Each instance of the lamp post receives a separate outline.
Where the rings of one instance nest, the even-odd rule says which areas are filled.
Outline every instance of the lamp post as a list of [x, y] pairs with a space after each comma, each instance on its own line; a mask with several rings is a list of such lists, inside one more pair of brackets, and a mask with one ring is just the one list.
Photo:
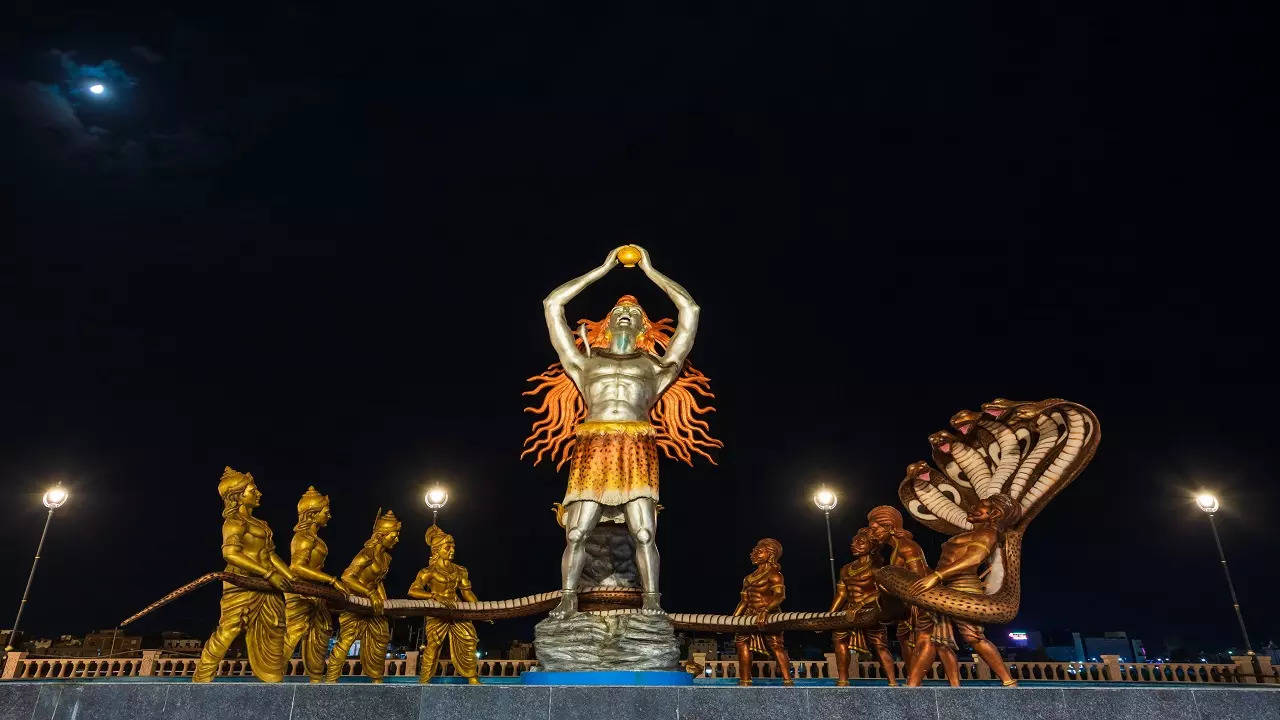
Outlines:
[[42, 499], [44, 504], [48, 511], [46, 520], [20, 604], [5, 648], [5, 654], [15, 649], [13, 643], [16, 637], [24, 608], [28, 601], [29, 593], [47, 534], [54, 512], [67, 501], [69, 494], [59, 483], [45, 492]]
[[830, 520], [830, 511], [836, 507], [838, 501], [835, 493], [826, 487], [822, 487], [814, 494], [813, 499], [816, 506], [824, 512], [826, 523], [831, 579], [834, 595], [837, 586], [834, 565], [834, 556]]
[[431, 509], [433, 514], [433, 520], [432, 524], [436, 525], [439, 510], [443, 508], [447, 503], [449, 498], [449, 494], [445, 488], [439, 485], [435, 485], [426, 492], [424, 499], [427, 507]]
[[1248, 656], [1254, 656], [1241, 611], [1240, 606], [1229, 571], [1228, 566], [1217, 529], [1214, 516], [1220, 507], [1218, 499], [1213, 494], [1203, 493], [1196, 496], [1196, 502], [1199, 508], [1208, 514], [1210, 524], [1230, 594], [1232, 603], [1242, 634]]

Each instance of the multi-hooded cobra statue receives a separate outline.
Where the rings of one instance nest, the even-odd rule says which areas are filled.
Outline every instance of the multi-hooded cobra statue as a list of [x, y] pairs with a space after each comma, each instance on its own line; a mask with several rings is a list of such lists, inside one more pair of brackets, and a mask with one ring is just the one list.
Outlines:
[[899, 488], [899, 498], [911, 517], [939, 533], [955, 536], [973, 531], [976, 525], [969, 518], [980, 502], [1002, 493], [1014, 502], [1018, 518], [1004, 529], [986, 560], [987, 570], [981, 592], [968, 592], [938, 585], [916, 595], [911, 588], [919, 579], [903, 568], [887, 567], [877, 570], [877, 581], [885, 592], [925, 609], [968, 622], [1000, 624], [1012, 621], [1018, 612], [1020, 599], [1021, 543], [1028, 524], [1090, 463], [1100, 440], [1098, 420], [1085, 406], [1057, 398], [1028, 403], [998, 399], [983, 405], [980, 412], [964, 410], [951, 417], [952, 430], [931, 434], [933, 466], [924, 461], [911, 464]]

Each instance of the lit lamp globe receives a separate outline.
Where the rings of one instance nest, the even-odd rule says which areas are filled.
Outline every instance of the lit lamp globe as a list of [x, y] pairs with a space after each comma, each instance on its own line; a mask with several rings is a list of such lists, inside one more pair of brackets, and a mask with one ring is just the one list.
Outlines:
[[1199, 508], [1205, 512], [1211, 514], [1216, 513], [1220, 507], [1218, 499], [1214, 495], [1207, 493], [1203, 493], [1196, 496], [1196, 502]]
[[616, 256], [618, 261], [625, 267], [634, 267], [640, 260], [642, 256], [639, 250], [633, 246], [629, 245], [622, 248], [618, 251]]
[[443, 487], [435, 486], [428, 490], [425, 496], [425, 502], [428, 508], [437, 511], [445, 506], [449, 497], [448, 493]]
[[46, 491], [43, 496], [43, 503], [48, 509], [53, 510], [59, 508], [67, 501], [69, 494], [65, 489], [58, 485]]
[[828, 512], [836, 507], [838, 501], [835, 493], [825, 487], [819, 489], [813, 496], [814, 503], [817, 507], [825, 512]]

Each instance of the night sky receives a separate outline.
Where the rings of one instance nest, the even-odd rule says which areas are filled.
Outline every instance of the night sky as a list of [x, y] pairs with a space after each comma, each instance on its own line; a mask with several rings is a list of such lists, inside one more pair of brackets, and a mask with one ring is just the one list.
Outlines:
[[[730, 612], [757, 537], [780, 539], [791, 610], [824, 610], [831, 600], [823, 523], [809, 496], [820, 481], [842, 493], [833, 517], [838, 563], [871, 505], [893, 502], [906, 464], [928, 456], [926, 437], [958, 410], [995, 398], [1067, 397], [1097, 412], [1103, 436], [1096, 460], [1028, 529], [1020, 629], [1129, 630], [1158, 655], [1167, 636], [1213, 651], [1240, 643], [1206, 519], [1189, 497], [1202, 486], [1221, 495], [1220, 528], [1255, 647], [1280, 636], [1278, 553], [1276, 474], [1275, 167], [1265, 122], [1277, 109], [1263, 60], [1264, 26], [1245, 3], [737, 3], [670, 14], [607, 3], [586, 9], [470, 3], [412, 8], [243, 4], [87, 7], [25, 2], [23, 29], [5, 71], [16, 243], [3, 262], [4, 365], [0, 438], [0, 627], [9, 627], [45, 517], [39, 493], [61, 478], [73, 497], [56, 515], [22, 627], [43, 635], [108, 628], [174, 587], [221, 566], [217, 480], [224, 464], [255, 474], [278, 545], [287, 549], [297, 497], [310, 483], [333, 498], [328, 571], [340, 571], [366, 537], [378, 507], [391, 507], [406, 523], [387, 584], [400, 597], [425, 559], [423, 488], [438, 478], [454, 491], [442, 518], [482, 600], [555, 589], [563, 540], [549, 508], [562, 497], [566, 473], [518, 460], [528, 428], [523, 381], [554, 361], [539, 303], [551, 288], [599, 264], [610, 247], [635, 241], [703, 307], [692, 362], [712, 378], [719, 466], [662, 466], [662, 587], [668, 611]], [[570, 305], [569, 319], [603, 316], [620, 293], [634, 293], [654, 318], [675, 308], [638, 270], [618, 269]], [[138, 630], [209, 632], [218, 592], [209, 588], [139, 622]], [[480, 627], [482, 647], [531, 636], [531, 620]], [[936, 560], [937, 533], [909, 525]]]

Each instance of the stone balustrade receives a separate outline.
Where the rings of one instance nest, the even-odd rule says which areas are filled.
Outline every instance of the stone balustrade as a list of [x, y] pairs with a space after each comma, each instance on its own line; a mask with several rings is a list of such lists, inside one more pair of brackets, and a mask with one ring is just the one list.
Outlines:
[[[1235, 657], [1230, 664], [1200, 663], [1122, 663], [1117, 656], [1102, 656], [1102, 662], [1010, 662], [1010, 673], [1020, 681], [1229, 684], [1253, 683], [1280, 684], [1280, 668], [1273, 667], [1269, 658], [1258, 657], [1260, 673], [1255, 674], [1251, 657]], [[164, 655], [161, 651], [149, 650], [134, 658], [41, 658], [22, 653], [10, 653], [0, 678], [6, 680], [76, 679], [85, 678], [161, 678], [193, 676], [196, 658]], [[480, 678], [514, 678], [538, 665], [536, 660], [479, 659], [477, 663]], [[792, 660], [792, 677], [807, 680], [836, 678], [835, 655], [828, 653], [823, 660]], [[387, 658], [383, 676], [387, 678], [418, 675], [418, 652], [408, 652], [405, 658]], [[706, 660], [698, 653], [692, 658], [705, 667], [703, 678], [737, 678], [737, 660]], [[961, 682], [994, 678], [989, 667], [975, 656], [973, 660], [960, 663]], [[219, 664], [217, 677], [253, 677], [247, 659], [226, 659]], [[850, 662], [851, 679], [884, 679], [878, 661]], [[752, 670], [753, 678], [775, 679], [779, 677], [776, 661], [755, 659]], [[456, 677], [452, 662], [445, 659], [437, 661], [436, 677]], [[306, 676], [301, 659], [291, 659], [286, 667], [285, 676]], [[359, 659], [347, 659], [343, 676], [358, 676], [363, 673]], [[940, 664], [936, 663], [926, 677], [932, 680], [945, 680]], [[898, 678], [904, 675], [903, 662], [896, 663]]]
[[[192, 677], [198, 659], [192, 657], [164, 656], [161, 651], [147, 650], [138, 658], [41, 658], [22, 653], [10, 653], [0, 678], [23, 680], [128, 677]], [[477, 665], [480, 677], [515, 677], [537, 665], [537, 660], [479, 659]], [[404, 659], [390, 658], [385, 661], [384, 677], [416, 676], [418, 672], [418, 652], [409, 652]], [[219, 665], [216, 677], [253, 677], [248, 659], [224, 659]], [[285, 676], [307, 676], [302, 660], [294, 658], [287, 662]], [[436, 676], [449, 677], [456, 675], [452, 662], [447, 659], [437, 661]], [[343, 676], [360, 676], [363, 672], [359, 659], [348, 659], [343, 670]]]

